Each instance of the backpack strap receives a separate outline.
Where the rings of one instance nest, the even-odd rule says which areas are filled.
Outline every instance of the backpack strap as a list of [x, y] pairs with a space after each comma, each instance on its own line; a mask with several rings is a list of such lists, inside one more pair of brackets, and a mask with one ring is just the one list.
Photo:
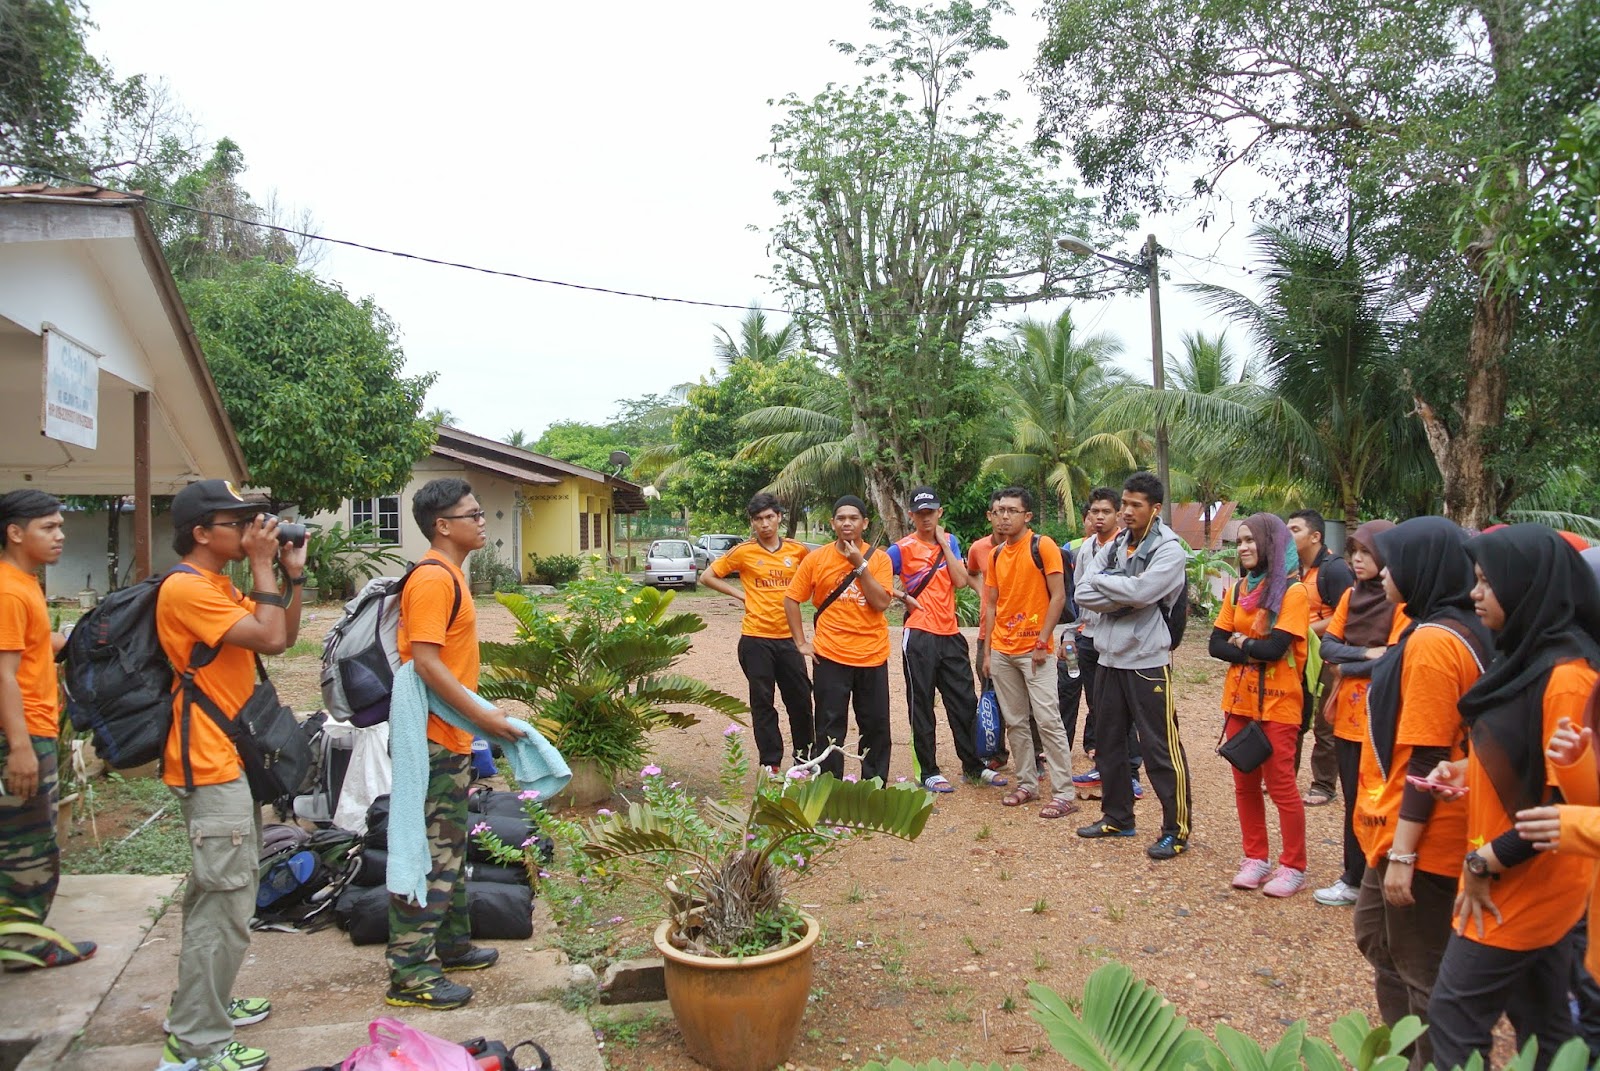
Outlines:
[[[460, 583], [455, 578], [454, 571], [449, 572], [453, 589], [453, 598], [452, 607], [447, 622], [447, 629], [453, 625], [461, 606], [462, 594]], [[400, 589], [403, 590], [404, 586], [416, 569], [429, 564], [447, 568], [446, 563], [436, 558], [432, 559], [425, 557], [413, 564], [402, 579]]]
[[[824, 600], [816, 609], [813, 615], [813, 626], [817, 618], [843, 594], [857, 578], [854, 570], [850, 570], [839, 584]], [[876, 548], [870, 546], [863, 560], [863, 566], [870, 560]]]
[[1032, 559], [1036, 567], [1042, 575], [1047, 575], [1040, 550], [1041, 535], [1036, 532], [1031, 534], [1030, 548]]

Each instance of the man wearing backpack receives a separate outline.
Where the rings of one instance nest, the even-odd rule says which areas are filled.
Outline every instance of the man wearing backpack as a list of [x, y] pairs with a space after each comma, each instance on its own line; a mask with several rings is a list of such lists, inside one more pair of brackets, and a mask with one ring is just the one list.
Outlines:
[[[472, 734], [451, 725], [430, 710], [425, 721], [429, 776], [424, 803], [430, 858], [426, 896], [420, 904], [400, 895], [390, 895], [387, 959], [391, 983], [384, 1000], [390, 1005], [445, 1010], [459, 1007], [471, 1000], [472, 988], [446, 979], [445, 972], [480, 970], [497, 963], [498, 950], [471, 945], [465, 875]], [[431, 543], [422, 561], [439, 561], [445, 568], [417, 568], [409, 575], [401, 596], [398, 648], [402, 662], [414, 662], [418, 676], [434, 695], [489, 736], [511, 742], [523, 736], [498, 709], [483, 707], [472, 693], [478, 687], [480, 667], [476, 612], [472, 600], [461, 596], [468, 586], [462, 567], [470, 553], [486, 545], [485, 513], [465, 479], [444, 476], [420, 487], [413, 498], [413, 518]], [[391, 720], [391, 748], [404, 728]]]
[[[0, 635], [0, 819], [0, 906], [25, 910], [34, 922], [45, 923], [59, 883], [60, 855], [57, 837], [57, 783], [58, 693], [54, 654], [66, 641], [51, 630], [49, 610], [36, 575], [39, 569], [60, 559], [64, 538], [59, 501], [38, 490], [19, 490], [0, 496]], [[97, 950], [94, 941], [74, 941], [64, 944], [23, 937], [0, 941], [6, 949], [36, 957], [38, 964], [8, 960], [7, 970], [65, 966], [87, 959]]]
[[1176, 645], [1167, 612], [1187, 605], [1179, 599], [1185, 590], [1187, 557], [1179, 538], [1159, 517], [1166, 488], [1152, 473], [1138, 471], [1124, 482], [1122, 501], [1123, 530], [1106, 549], [1094, 553], [1076, 577], [1076, 598], [1080, 607], [1097, 612], [1094, 635], [1099, 662], [1094, 700], [1098, 749], [1096, 763], [1103, 780], [1102, 819], [1077, 831], [1084, 838], [1129, 837], [1136, 835], [1127, 743], [1129, 723], [1137, 727], [1147, 778], [1162, 804], [1162, 833], [1145, 851], [1152, 860], [1172, 859], [1185, 851], [1190, 833], [1191, 789], [1171, 685], [1171, 649]]
[[[192, 852], [192, 868], [185, 885], [178, 982], [165, 1023], [168, 1034], [158, 1071], [175, 1071], [192, 1059], [200, 1071], [252, 1071], [268, 1063], [268, 1053], [233, 1040], [235, 1028], [267, 1018], [271, 1006], [262, 998], [232, 998], [231, 989], [249, 946], [249, 923], [256, 905], [261, 817], [232, 739], [211, 718], [185, 706], [182, 679], [192, 671], [193, 686], [232, 720], [256, 689], [258, 656], [280, 654], [295, 642], [299, 629], [306, 546], [278, 542], [276, 517], [261, 514], [225, 480], [210, 479], [188, 485], [172, 500], [173, 544], [185, 567], [174, 571], [161, 583], [155, 613], [157, 637], [179, 680], [173, 699], [174, 717], [162, 763], [162, 778], [179, 799]], [[223, 572], [229, 563], [248, 560], [254, 584], [249, 596], [242, 595]], [[283, 569], [281, 590], [275, 563]]]
[[[1302, 509], [1291, 514], [1286, 523], [1295, 543], [1300, 565], [1299, 575], [1310, 599], [1311, 629], [1319, 638], [1329, 625], [1342, 595], [1356, 583], [1353, 571], [1343, 558], [1331, 553], [1325, 545], [1325, 519], [1315, 509]], [[1328, 692], [1333, 679], [1333, 666], [1324, 666], [1320, 689], [1305, 689], [1306, 704], [1295, 765], [1298, 772], [1305, 736], [1309, 730], [1313, 737], [1311, 757], [1311, 782], [1301, 799], [1306, 806], [1323, 806], [1334, 798], [1338, 773], [1334, 731], [1324, 712], [1320, 697]]]

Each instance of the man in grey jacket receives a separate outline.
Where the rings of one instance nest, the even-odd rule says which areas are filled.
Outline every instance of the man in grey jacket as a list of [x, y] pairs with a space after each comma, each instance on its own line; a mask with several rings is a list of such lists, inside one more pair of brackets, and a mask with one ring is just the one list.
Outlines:
[[1153, 474], [1139, 471], [1125, 480], [1122, 502], [1123, 532], [1080, 569], [1074, 585], [1077, 605], [1099, 613], [1094, 632], [1099, 665], [1093, 700], [1098, 748], [1096, 762], [1103, 781], [1102, 819], [1077, 831], [1082, 838], [1131, 837], [1136, 833], [1127, 743], [1129, 724], [1136, 728], [1148, 779], [1162, 804], [1163, 822], [1160, 837], [1145, 850], [1151, 859], [1172, 859], [1185, 851], [1190, 833], [1191, 793], [1188, 765], [1180, 737], [1170, 673], [1172, 637], [1166, 618], [1185, 584], [1187, 556], [1177, 535], [1159, 520], [1165, 488]]

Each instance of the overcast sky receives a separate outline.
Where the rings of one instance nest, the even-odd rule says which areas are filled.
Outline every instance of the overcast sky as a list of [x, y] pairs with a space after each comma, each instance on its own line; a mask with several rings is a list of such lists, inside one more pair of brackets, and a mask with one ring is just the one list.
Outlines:
[[[248, 190], [312, 212], [321, 233], [388, 248], [557, 280], [706, 301], [781, 307], [782, 299], [767, 281], [776, 170], [759, 162], [778, 112], [766, 102], [792, 91], [808, 96], [861, 71], [828, 42], [871, 40], [866, 0], [810, 0], [803, 4], [721, 0], [672, 5], [626, 0], [605, 5], [491, 2], [450, 6], [321, 0], [256, 3], [198, 0], [89, 0], [93, 50], [123, 76], [139, 72], [165, 79], [208, 141], [231, 136], [246, 152]], [[617, 399], [667, 389], [710, 372], [715, 324], [735, 328], [741, 313], [579, 292], [329, 246], [317, 270], [356, 297], [371, 295], [399, 325], [410, 371], [438, 371], [428, 404], [445, 407], [466, 430], [498, 438], [517, 428], [534, 437], [553, 420], [607, 420]], [[1152, 217], [1120, 252], [1131, 257], [1147, 229], [1174, 251], [1162, 292], [1166, 350], [1177, 350], [1183, 330], [1218, 329], [1177, 286], [1195, 279], [1247, 287], [1246, 275], [1193, 257], [1244, 265], [1249, 219], [1243, 202], [1218, 206], [1222, 223], [1203, 233], [1187, 220]], [[978, 91], [1011, 90], [1009, 108], [1030, 130], [1038, 109], [1024, 82], [1043, 29], [1030, 7], [998, 25], [1012, 48], [980, 60]], [[1128, 367], [1149, 378], [1148, 306], [1141, 295], [1084, 304], [1080, 324], [1121, 337]], [[1024, 314], [1055, 315], [1042, 305]]]

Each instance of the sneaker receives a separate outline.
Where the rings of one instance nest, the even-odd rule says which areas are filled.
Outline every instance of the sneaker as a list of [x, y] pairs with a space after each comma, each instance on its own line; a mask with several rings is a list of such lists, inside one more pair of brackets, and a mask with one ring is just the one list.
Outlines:
[[1271, 867], [1267, 860], [1246, 858], [1231, 882], [1233, 888], [1252, 891], [1260, 889], [1271, 872]]
[[60, 945], [52, 945], [46, 950], [32, 953], [40, 962], [36, 964], [15, 960], [6, 961], [4, 969], [7, 973], [16, 973], [45, 968], [61, 967], [79, 963], [92, 957], [97, 949], [97, 943], [90, 941], [78, 941]]
[[1077, 835], [1082, 838], [1090, 839], [1109, 838], [1128, 838], [1136, 835], [1136, 829], [1130, 827], [1125, 829], [1103, 819], [1100, 821], [1077, 829]]
[[265, 1050], [247, 1047], [236, 1041], [230, 1042], [216, 1053], [206, 1057], [187, 1059], [178, 1054], [176, 1036], [169, 1035], [156, 1071], [236, 1071], [255, 1071], [268, 1065], [269, 1057]]
[[1277, 898], [1286, 898], [1300, 891], [1305, 886], [1305, 871], [1284, 866], [1280, 866], [1261, 890], [1264, 895]]
[[1313, 897], [1316, 903], [1326, 906], [1354, 906], [1358, 897], [1358, 888], [1345, 883], [1342, 878], [1337, 880], [1330, 886], [1314, 890]]
[[1081, 774], [1073, 775], [1071, 779], [1074, 785], [1081, 786], [1098, 786], [1101, 782], [1101, 776], [1096, 768], [1092, 768]]
[[470, 945], [464, 952], [451, 955], [440, 955], [443, 971], [468, 971], [485, 969], [497, 963], [499, 956], [498, 949]]
[[[231, 1025], [236, 1028], [256, 1024], [267, 1018], [271, 1011], [271, 1002], [264, 998], [248, 997], [246, 998], [235, 998], [230, 1001], [227, 1012]], [[162, 1029], [171, 1033], [170, 1018], [166, 1018], [162, 1024]], [[167, 1014], [170, 1017], [170, 1007]]]
[[1136, 778], [1133, 778], [1131, 785], [1133, 797], [1135, 801], [1142, 800], [1144, 796], [1144, 790], [1140, 781]]
[[391, 985], [385, 996], [385, 1002], [391, 1006], [428, 1008], [434, 1010], [448, 1010], [461, 1007], [469, 1002], [474, 992], [470, 987], [449, 981], [441, 975], [424, 979], [405, 986]]
[[774, 778], [781, 778], [781, 770], [778, 764], [765, 764], [761, 767], [767, 775]]
[[1186, 839], [1170, 833], [1163, 835], [1146, 849], [1147, 856], [1154, 860], [1168, 860], [1174, 858], [1186, 851], [1187, 845]]

